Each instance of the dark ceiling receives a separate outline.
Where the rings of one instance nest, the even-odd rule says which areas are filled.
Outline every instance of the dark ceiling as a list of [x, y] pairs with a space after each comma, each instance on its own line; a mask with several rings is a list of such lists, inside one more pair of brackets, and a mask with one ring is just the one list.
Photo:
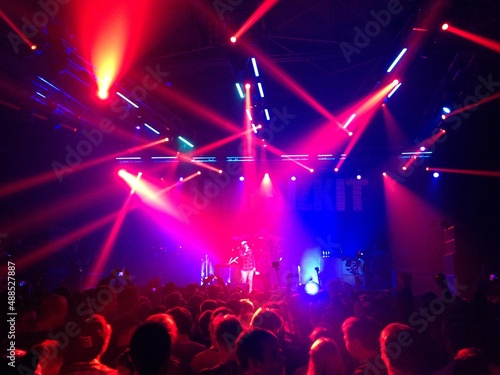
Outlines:
[[[31, 39], [39, 48], [32, 52], [26, 44], [14, 41], [12, 28], [5, 22], [1, 23], [1, 108], [25, 125], [10, 127], [11, 120], [2, 122], [4, 170], [2, 174], [8, 180], [42, 171], [54, 160], [62, 160], [67, 153], [66, 145], [77, 144], [84, 130], [94, 129], [103, 118], [110, 118], [120, 130], [105, 137], [98, 156], [114, 153], [165, 136], [174, 139], [181, 135], [193, 142], [196, 149], [231, 135], [207, 111], [240, 126], [245, 106], [235, 91], [235, 83], [253, 79], [249, 48], [267, 58], [296, 82], [328, 111], [336, 115], [394, 78], [399, 78], [404, 84], [386, 104], [398, 126], [389, 128], [379, 110], [345, 162], [345, 169], [397, 169], [402, 151], [411, 151], [440, 127], [448, 130], [447, 137], [434, 147], [432, 158], [425, 162], [436, 167], [484, 170], [499, 169], [497, 100], [492, 100], [447, 121], [439, 121], [443, 105], [459, 108], [476, 100], [479, 86], [490, 99], [498, 94], [500, 54], [463, 38], [440, 30], [443, 20], [459, 28], [495, 40], [500, 40], [500, 4], [492, 0], [423, 1], [411, 0], [368, 1], [296, 0], [280, 1], [233, 46], [227, 38], [243, 24], [262, 1], [244, 0], [156, 1], [153, 11], [159, 21], [144, 44], [143, 52], [112, 87], [112, 98], [106, 102], [98, 101], [90, 64], [79, 50], [81, 43], [76, 21], [79, 15], [76, 2], [59, 2], [53, 17], [44, 18], [42, 6], [36, 1], [4, 4], [2, 11], [20, 28], [38, 19], [42, 23]], [[285, 153], [301, 153], [300, 144], [325, 122], [325, 118], [258, 60], [265, 97], [255, 98], [256, 113], [267, 107], [272, 117], [286, 117], [284, 131], [262, 133], [268, 142]], [[221, 159], [238, 152], [239, 141], [234, 141], [206, 152]], [[387, 68], [404, 46], [408, 48], [401, 70], [393, 75], [386, 73]], [[160, 88], [144, 90], [144, 77], [155, 73], [160, 83]], [[136, 99], [140, 108], [133, 108], [115, 96], [116, 90]], [[143, 127], [138, 137], [135, 127], [145, 122], [160, 131], [159, 137]], [[167, 155], [177, 151], [177, 144], [170, 142], [167, 150], [155, 149], [153, 153]], [[342, 153], [342, 148], [329, 149], [323, 144], [318, 152]], [[372, 34], [366, 40], [359, 39], [359, 29]], [[34, 148], [28, 140], [31, 136], [41, 145]], [[40, 77], [55, 85], [56, 89], [43, 82]], [[29, 159], [22, 145], [32, 153]], [[264, 128], [269, 128], [269, 122], [263, 121]]]
[[[415, 139], [426, 139], [437, 126], [451, 126], [436, 120], [443, 105], [462, 105], [466, 97], [472, 95], [481, 78], [498, 80], [499, 54], [457, 36], [442, 32], [439, 27], [445, 19], [462, 29], [500, 41], [500, 5], [494, 1], [416, 1], [402, 0], [378, 1], [282, 0], [244, 35], [244, 43], [261, 52], [290, 76], [325, 108], [335, 114], [374, 90], [389, 77], [385, 70], [403, 47], [409, 48], [402, 86], [388, 104], [404, 135], [397, 143], [388, 144], [381, 118], [376, 117], [353, 151], [353, 161], [371, 164], [375, 158], [379, 164], [384, 157], [397, 157], [401, 152], [414, 149]], [[248, 18], [261, 2], [252, 0], [163, 1], [156, 2], [154, 12], [165, 20], [145, 43], [147, 50], [113, 87], [131, 96], [151, 68], [158, 71], [165, 87], [147, 92], [138, 109], [117, 120], [122, 130], [132, 133], [136, 124], [147, 121], [168, 137], [184, 136], [200, 147], [229, 135], [210, 119], [173, 100], [179, 94], [238, 124], [242, 121], [243, 105], [237, 97], [234, 84], [252, 76], [249, 51], [228, 43], [228, 38]], [[76, 3], [58, 4], [58, 11], [32, 39], [40, 48], [31, 52], [24, 43], [15, 47], [7, 35], [12, 31], [6, 23], [2, 23], [2, 101], [49, 118], [48, 126], [60, 122], [78, 130], [93, 126], [104, 115], [122, 115], [110, 110], [110, 105], [96, 101], [89, 65], [78, 50], [79, 41], [75, 25]], [[296, 118], [285, 131], [274, 135], [271, 143], [285, 152], [299, 152], [290, 145], [310, 133], [325, 119], [261, 66], [261, 77], [266, 96], [256, 104], [261, 108], [294, 114]], [[486, 137], [477, 152], [485, 152], [484, 145], [491, 142], [492, 123], [486, 123], [497, 103], [493, 102], [480, 108], [471, 118], [467, 127], [477, 122], [474, 132]], [[37, 1], [4, 5], [4, 11], [19, 28], [41, 10]], [[389, 14], [389, 19], [379, 20], [367, 41], [356, 41], [357, 31], [374, 25], [375, 15]], [[470, 140], [468, 130], [460, 129], [451, 135], [452, 143], [456, 142], [460, 152], [462, 139]], [[119, 150], [130, 144], [128, 137], [109, 140], [109, 150]], [[236, 149], [234, 143], [213, 151], [226, 156]], [[36, 77], [43, 77], [61, 89], [55, 91]], [[36, 91], [44, 91], [45, 98], [36, 95]]]

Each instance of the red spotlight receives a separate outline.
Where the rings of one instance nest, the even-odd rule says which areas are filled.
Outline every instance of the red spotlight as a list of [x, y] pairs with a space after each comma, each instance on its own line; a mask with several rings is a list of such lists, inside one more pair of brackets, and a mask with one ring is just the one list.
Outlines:
[[221, 174], [224, 172], [221, 170], [219, 170], [218, 173]]
[[314, 172], [314, 169], [312, 168], [308, 170], [312, 173]]
[[450, 25], [449, 24], [447, 31], [484, 47], [492, 50], [497, 53], [500, 53], [500, 42], [492, 39], [487, 38], [477, 34], [475, 34], [465, 30], [459, 29]]
[[118, 175], [123, 178], [127, 173], [128, 172], [124, 169], [120, 169], [118, 172]]
[[353, 136], [353, 132], [349, 132], [348, 134], [350, 137]]
[[388, 173], [384, 172], [381, 174], [385, 177], [388, 175], [386, 174]]
[[34, 44], [31, 45], [31, 50], [36, 50], [37, 48], [38, 47]]
[[105, 100], [109, 97], [109, 93], [107, 89], [108, 88], [100, 88], [98, 91], [97, 95], [101, 100]]
[[447, 30], [449, 28], [449, 24], [445, 23], [444, 23], [441, 28], [443, 29], [441, 30]]
[[399, 84], [399, 80], [395, 79], [392, 83], [394, 84], [392, 85], [396, 85]]
[[246, 89], [250, 89], [251, 87], [252, 86], [248, 83], [246, 83], [245, 86]]
[[201, 171], [198, 171], [197, 174], [200, 175], [201, 175]]
[[336, 166], [334, 169], [335, 172], [338, 172], [339, 170]]
[[236, 43], [237, 40], [235, 36], [232, 36], [230, 39], [230, 40], [232, 43]]
[[406, 171], [408, 169], [406, 168], [408, 167], [404, 166], [403, 165], [402, 170]]

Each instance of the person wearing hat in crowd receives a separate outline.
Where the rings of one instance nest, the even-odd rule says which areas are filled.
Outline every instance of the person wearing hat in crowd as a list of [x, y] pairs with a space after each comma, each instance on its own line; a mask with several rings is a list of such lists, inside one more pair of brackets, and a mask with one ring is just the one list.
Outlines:
[[97, 374], [118, 375], [118, 371], [103, 364], [100, 359], [107, 347], [111, 336], [111, 327], [106, 321], [104, 317], [96, 314], [82, 322], [79, 323], [75, 332], [78, 334], [70, 336], [67, 347], [62, 352], [63, 363], [60, 372], [61, 375], [79, 374]]

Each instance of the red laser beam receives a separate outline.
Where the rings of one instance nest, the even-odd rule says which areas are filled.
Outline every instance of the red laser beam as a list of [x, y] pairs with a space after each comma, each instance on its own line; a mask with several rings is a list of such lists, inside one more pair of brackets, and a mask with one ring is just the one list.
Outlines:
[[0, 198], [6, 196], [47, 183], [56, 179], [61, 179], [65, 174], [83, 170], [100, 164], [113, 159], [117, 157], [137, 152], [147, 148], [153, 147], [165, 142], [166, 142], [166, 138], [161, 140], [155, 141], [147, 144], [127, 149], [123, 152], [119, 152], [99, 158], [86, 161], [74, 167], [69, 167], [65, 165], [61, 165], [57, 171], [55, 169], [42, 173], [39, 175], [26, 178], [6, 185], [0, 188]]
[[0, 8], [0, 17], [13, 29], [15, 33], [19, 35], [19, 36], [30, 48], [30, 49], [34, 50], [38, 47], [30, 41], [23, 33], [8, 17]]
[[28, 215], [24, 215], [16, 220], [10, 221], [4, 229], [5, 233], [15, 233], [22, 232], [26, 233], [31, 228], [35, 228], [56, 218], [61, 217], [68, 212], [74, 214], [78, 214], [79, 210], [88, 208], [90, 203], [98, 203], [100, 199], [106, 199], [109, 194], [105, 187], [98, 189], [93, 189], [84, 194], [79, 193], [64, 199], [59, 199], [56, 203], [52, 202], [39, 207], [35, 207], [32, 214]]
[[233, 42], [237, 41], [243, 34], [247, 31], [260, 19], [275, 5], [278, 3], [278, 0], [267, 0], [262, 3], [241, 27], [233, 36], [234, 40]]
[[[431, 149], [431, 146], [435, 144], [446, 132], [443, 128], [440, 131], [425, 140], [420, 143], [424, 145], [426, 150]], [[422, 151], [418, 149], [413, 156], [414, 157], [409, 158], [407, 162], [402, 168], [403, 170], [407, 170], [416, 160], [424, 151]]]
[[335, 168], [339, 170], [347, 157], [350, 153], [360, 138], [378, 108], [384, 99], [388, 94], [399, 82], [395, 80], [379, 90], [361, 102], [357, 104], [351, 109], [349, 109], [348, 113], [357, 113], [356, 122], [350, 127], [355, 127], [355, 131], [343, 153], [347, 156], [339, 160]]
[[493, 51], [500, 54], [500, 42], [478, 35], [461, 29], [455, 27], [448, 24], [448, 27], [444, 30], [452, 33], [484, 47]]
[[132, 197], [132, 190], [135, 188], [132, 188], [131, 193], [127, 197], [123, 205], [119, 210], [110, 232], [101, 250], [98, 255], [98, 257], [91, 269], [91, 271], [88, 276], [84, 283], [86, 289], [92, 287], [92, 279], [95, 275], [99, 275], [102, 271], [111, 253], [123, 223], [126, 215], [128, 211], [130, 201]]
[[67, 246], [85, 236], [103, 227], [112, 221], [116, 217], [118, 213], [114, 212], [98, 219], [56, 240], [51, 242], [20, 258], [16, 261], [16, 265], [19, 270], [23, 270], [34, 265], [38, 262], [59, 250]]
[[[449, 114], [445, 116], [445, 119], [451, 118], [453, 116], [469, 110], [471, 110], [481, 105], [496, 99], [500, 98], [500, 93], [497, 93], [490, 96], [488, 96], [478, 101], [478, 102], [467, 105], [460, 108], [458, 108]], [[477, 88], [476, 90], [476, 97], [479, 94]]]

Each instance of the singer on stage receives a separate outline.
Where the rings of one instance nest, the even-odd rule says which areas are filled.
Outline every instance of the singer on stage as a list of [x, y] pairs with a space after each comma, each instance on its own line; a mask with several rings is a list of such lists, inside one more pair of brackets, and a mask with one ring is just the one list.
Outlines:
[[252, 250], [246, 240], [241, 242], [242, 247], [239, 252], [239, 256], [241, 267], [241, 281], [244, 285], [248, 283], [249, 289], [248, 287], [248, 292], [251, 293], [253, 288], [253, 277], [256, 270], [256, 263], [254, 255]]

